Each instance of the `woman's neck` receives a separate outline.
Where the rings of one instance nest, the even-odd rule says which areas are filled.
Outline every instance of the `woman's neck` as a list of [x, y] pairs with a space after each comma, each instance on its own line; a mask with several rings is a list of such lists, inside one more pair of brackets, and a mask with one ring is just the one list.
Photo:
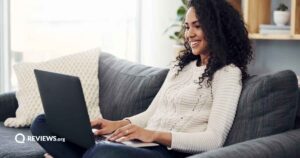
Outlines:
[[201, 64], [200, 66], [205, 65], [207, 65], [209, 58], [209, 56], [205, 54], [200, 54], [200, 60], [201, 58], [200, 62], [201, 61], [200, 65]]

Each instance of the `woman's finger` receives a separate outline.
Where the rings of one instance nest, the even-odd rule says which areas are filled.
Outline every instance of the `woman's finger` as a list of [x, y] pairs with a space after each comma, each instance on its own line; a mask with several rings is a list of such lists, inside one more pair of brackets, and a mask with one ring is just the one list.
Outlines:
[[92, 128], [95, 127], [101, 126], [102, 122], [100, 119], [96, 119], [91, 121], [91, 126]]
[[125, 125], [127, 126], [124, 126], [118, 129], [113, 133], [111, 137], [117, 136], [118, 135], [123, 132], [125, 131], [123, 130], [127, 130], [131, 127], [129, 125]]
[[94, 134], [100, 136], [98, 135], [103, 135], [108, 133], [109, 132], [105, 129], [99, 129], [101, 130], [96, 130], [94, 133]]
[[116, 130], [108, 139], [113, 141], [120, 138], [121, 137], [126, 136], [134, 132], [132, 129], [132, 126], [130, 125], [126, 125], [128, 126], [125, 126]]
[[129, 134], [131, 135], [128, 135], [120, 138], [123, 138], [120, 140], [119, 138], [119, 141], [117, 140], [115, 141], [119, 142], [128, 141], [131, 140], [135, 139], [134, 134]]
[[109, 138], [109, 140], [112, 140], [113, 141], [125, 136], [128, 135], [129, 131], [130, 130], [121, 130], [123, 131], [119, 132], [120, 133], [116, 135]]

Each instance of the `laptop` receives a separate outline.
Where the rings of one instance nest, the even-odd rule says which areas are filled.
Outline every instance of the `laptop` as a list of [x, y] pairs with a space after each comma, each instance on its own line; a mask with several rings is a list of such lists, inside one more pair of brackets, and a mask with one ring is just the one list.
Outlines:
[[[84, 96], [80, 80], [78, 77], [74, 76], [39, 70], [34, 69], [34, 72], [37, 82], [48, 126], [52, 132], [60, 137], [64, 138], [68, 141], [87, 149], [97, 143], [118, 143], [105, 140], [110, 135], [100, 136], [94, 136], [92, 127], [91, 126]], [[146, 147], [157, 146], [160, 144], [154, 143], [146, 143], [137, 140], [127, 141], [121, 142], [121, 144], [127, 145], [135, 147]]]

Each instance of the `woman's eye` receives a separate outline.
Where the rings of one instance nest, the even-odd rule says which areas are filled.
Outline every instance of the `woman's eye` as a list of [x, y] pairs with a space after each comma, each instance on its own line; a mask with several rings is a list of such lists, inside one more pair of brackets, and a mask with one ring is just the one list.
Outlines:
[[184, 26], [184, 27], [187, 31], [189, 28], [188, 26]]
[[194, 26], [197, 28], [201, 28], [201, 26], [199, 25]]

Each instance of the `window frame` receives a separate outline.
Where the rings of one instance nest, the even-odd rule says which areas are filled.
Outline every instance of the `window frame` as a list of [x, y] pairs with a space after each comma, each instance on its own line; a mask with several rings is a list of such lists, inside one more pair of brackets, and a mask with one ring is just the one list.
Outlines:
[[10, 62], [11, 58], [10, 47], [10, 8], [9, 9], [10, 4], [9, 0], [1, 0], [0, 3], [0, 23], [1, 21], [0, 30], [0, 77], [0, 93], [6, 92], [10, 90], [11, 85], [10, 76]]

